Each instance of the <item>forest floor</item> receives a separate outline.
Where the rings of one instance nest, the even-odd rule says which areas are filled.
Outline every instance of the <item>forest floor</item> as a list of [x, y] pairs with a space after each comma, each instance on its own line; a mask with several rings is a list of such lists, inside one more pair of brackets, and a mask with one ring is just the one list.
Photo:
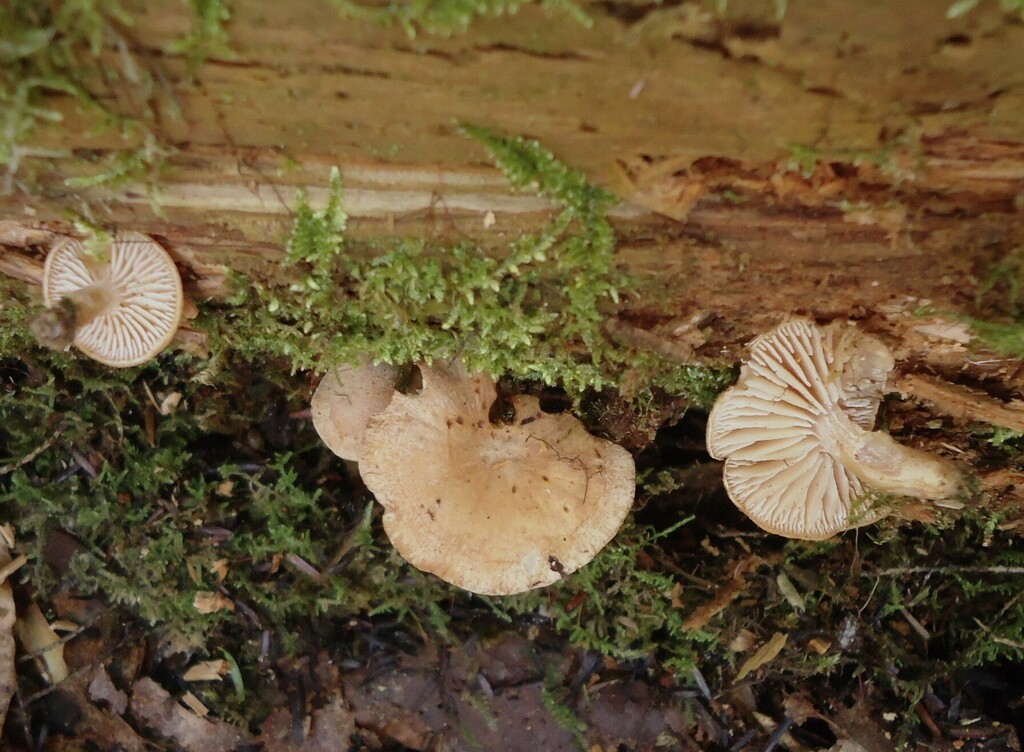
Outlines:
[[[1024, 78], [1024, 25], [992, 1], [951, 19], [944, 3], [818, 3], [777, 15], [778, 3], [734, 3], [722, 14], [700, 4], [586, 4], [589, 28], [557, 6], [475, 21], [466, 33], [431, 35], [433, 18], [408, 20], [417, 33], [325, 13], [316, 1], [243, 8], [176, 47], [189, 28], [184, 6], [152, 2], [127, 25], [105, 9], [95, 50], [86, 23], [32, 36], [35, 3], [19, 0], [0, 31], [3, 92], [22, 91], [0, 154], [7, 171], [0, 211], [0, 545], [14, 560], [0, 589], [0, 673], [0, 690], [16, 681], [1, 744], [11, 752], [431, 750], [758, 750], [1020, 750], [1024, 721], [1024, 434], [1018, 422], [1024, 382]], [[500, 377], [502, 394], [529, 393], [631, 451], [637, 466], [637, 498], [626, 525], [593, 562], [549, 587], [510, 597], [472, 595], [408, 566], [392, 549], [359, 470], [324, 447], [311, 424], [309, 400], [324, 370], [367, 354], [401, 364], [458, 358]], [[848, 320], [890, 343], [901, 365], [878, 422], [899, 441], [950, 456], [972, 477], [971, 498], [957, 511], [904, 500], [882, 522], [818, 543], [764, 534], [730, 503], [704, 441], [707, 412], [754, 336], [792, 314], [822, 322]], [[176, 344], [155, 363], [121, 371], [36, 346], [28, 332], [46, 249], [60, 236], [131, 227], [151, 233], [172, 252], [193, 303]], [[479, 122], [541, 143], [475, 134], [518, 193], [454, 123]], [[558, 314], [525, 346], [517, 337], [538, 312]], [[513, 269], [502, 264], [508, 248], [543, 250]], [[72, 52], [87, 59], [82, 76], [53, 66]], [[955, 387], [929, 399], [916, 376]], [[344, 192], [329, 176], [341, 164]]]

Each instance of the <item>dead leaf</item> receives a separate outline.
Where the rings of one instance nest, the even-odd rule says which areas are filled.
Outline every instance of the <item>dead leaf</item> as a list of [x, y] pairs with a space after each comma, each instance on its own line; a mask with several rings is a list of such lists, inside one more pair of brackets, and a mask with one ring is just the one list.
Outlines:
[[207, 360], [210, 356], [208, 340], [206, 333], [187, 326], [182, 326], [176, 331], [171, 345], [184, 352]]
[[737, 681], [741, 680], [750, 673], [773, 660], [779, 654], [786, 644], [788, 637], [787, 633], [775, 633], [764, 646], [763, 646], [741, 666], [736, 677]]
[[212, 613], [223, 610], [234, 611], [235, 607], [232, 601], [219, 592], [205, 591], [201, 591], [196, 593], [193, 604], [197, 611], [201, 613]]
[[788, 716], [794, 721], [796, 725], [802, 725], [811, 718], [822, 718], [811, 701], [800, 695], [794, 694], [787, 697], [784, 702], [784, 707]]
[[183, 677], [187, 681], [220, 681], [230, 668], [227, 660], [220, 659], [199, 662], [187, 669]]
[[185, 706], [199, 716], [205, 718], [209, 715], [209, 710], [203, 702], [195, 695], [189, 691], [185, 691], [179, 699]]
[[756, 636], [752, 631], [745, 629], [741, 629], [734, 639], [730, 642], [729, 649], [734, 652], [738, 653], [745, 652], [753, 646], [756, 640]]
[[742, 579], [730, 579], [718, 589], [711, 601], [694, 610], [683, 626], [687, 631], [697, 631], [707, 625], [713, 617], [720, 613], [746, 589], [746, 582]]
[[745, 574], [767, 562], [760, 557], [752, 554], [743, 556], [729, 567], [733, 577], [720, 586], [714, 597], [706, 604], [694, 610], [683, 626], [687, 631], [695, 631], [703, 628], [715, 616], [722, 611], [745, 590], [746, 586]]
[[295, 725], [290, 711], [285, 708], [279, 708], [272, 712], [263, 725], [259, 740], [264, 746], [264, 752], [334, 752], [350, 748], [350, 737], [356, 730], [354, 716], [340, 694], [334, 695], [328, 704], [313, 713], [311, 717], [307, 717], [301, 727], [303, 732], [301, 742], [295, 739]]
[[181, 322], [194, 320], [198, 316], [199, 312], [198, 308], [189, 296], [184, 296], [181, 317]]
[[776, 579], [777, 584], [781, 592], [787, 601], [794, 610], [803, 613], [806, 609], [806, 604], [802, 596], [785, 573], [780, 572]]
[[22, 567], [27, 561], [27, 557], [23, 554], [12, 560], [8, 557], [6, 557], [6, 561], [0, 568], [0, 582], [6, 582], [10, 575]]
[[114, 713], [121, 716], [126, 712], [128, 703], [128, 694], [116, 688], [106, 668], [102, 664], [98, 664], [94, 670], [88, 688], [88, 697], [94, 702], [105, 702]]
[[175, 742], [178, 746], [191, 752], [230, 752], [242, 743], [250, 744], [254, 741], [250, 734], [219, 719], [204, 718], [181, 706], [158, 684], [147, 677], [139, 680], [133, 685], [129, 713], [137, 721], [145, 724], [161, 735]]
[[819, 655], [824, 655], [831, 648], [832, 644], [831, 642], [817, 637], [809, 639], [807, 645]]
[[163, 416], [169, 415], [175, 411], [179, 405], [183, 397], [182, 393], [176, 392], [172, 392], [163, 397], [158, 408], [159, 413]]
[[[858, 702], [851, 709], [839, 703], [827, 720], [838, 738], [837, 745], [845, 741], [854, 743], [867, 752], [894, 752], [895, 747], [882, 727], [873, 719], [871, 705], [866, 702]], [[840, 747], [840, 752], [852, 752], [856, 747], [847, 748]]]
[[74, 727], [75, 738], [83, 748], [105, 750], [120, 750], [124, 752], [146, 752], [149, 748], [127, 721], [110, 709], [100, 708], [88, 699], [86, 684], [92, 685], [90, 674], [81, 673], [67, 680], [56, 692], [60, 693], [77, 709], [78, 721]]
[[911, 328], [918, 332], [932, 338], [948, 340], [965, 345], [970, 343], [974, 336], [965, 322], [939, 319], [917, 325]]
[[669, 594], [671, 606], [677, 609], [682, 608], [684, 605], [680, 597], [682, 590], [682, 583], [676, 582], [673, 586]]
[[26, 609], [24, 614], [15, 624], [15, 631], [26, 652], [42, 659], [47, 680], [52, 684], [58, 684], [68, 677], [68, 669], [64, 658], [63, 645], [36, 604], [32, 602]]

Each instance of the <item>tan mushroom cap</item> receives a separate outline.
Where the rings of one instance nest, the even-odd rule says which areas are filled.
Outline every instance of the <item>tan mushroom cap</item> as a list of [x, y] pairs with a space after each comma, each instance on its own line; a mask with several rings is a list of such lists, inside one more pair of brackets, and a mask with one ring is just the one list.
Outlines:
[[788, 321], [755, 341], [737, 384], [720, 396], [708, 420], [707, 445], [712, 457], [725, 460], [724, 483], [730, 498], [758, 525], [771, 533], [818, 541], [850, 528], [870, 524], [889, 512], [875, 505], [875, 495], [868, 490], [933, 498], [955, 495], [962, 481], [958, 472], [945, 460], [898, 444], [885, 433], [871, 431], [892, 357], [881, 341], [834, 325], [822, 330], [807, 321]]
[[384, 508], [384, 528], [397, 550], [411, 564], [471, 592], [496, 595], [513, 594], [549, 584], [589, 562], [616, 533], [633, 503], [636, 473], [631, 455], [619, 446], [590, 435], [579, 421], [570, 415], [544, 413], [534, 397], [513, 397], [515, 420], [506, 425], [492, 425], [487, 417], [497, 395], [491, 378], [483, 376], [468, 377], [439, 368], [421, 367], [424, 387], [418, 395], [395, 394], [389, 407], [369, 422], [360, 459], [361, 476]]
[[313, 424], [324, 443], [338, 456], [348, 460], [358, 461], [365, 431], [370, 418], [386, 408], [391, 401], [397, 376], [397, 370], [392, 365], [364, 362], [357, 366], [346, 365], [331, 370], [323, 377], [311, 400], [311, 408]]
[[120, 232], [114, 238], [106, 263], [99, 263], [87, 255], [81, 241], [66, 238], [49, 252], [44, 266], [43, 295], [45, 306], [52, 308], [65, 298], [75, 301], [87, 299], [88, 312], [74, 334], [74, 346], [91, 358], [109, 366], [126, 367], [141, 364], [162, 351], [172, 340], [178, 328], [184, 301], [181, 280], [173, 261], [163, 248], [146, 235], [134, 232]]

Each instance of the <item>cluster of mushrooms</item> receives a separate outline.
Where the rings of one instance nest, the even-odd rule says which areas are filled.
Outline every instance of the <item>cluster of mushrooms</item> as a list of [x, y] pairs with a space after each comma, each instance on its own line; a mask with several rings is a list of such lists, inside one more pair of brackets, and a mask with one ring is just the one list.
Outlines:
[[414, 566], [473, 593], [506, 595], [548, 585], [590, 561], [620, 528], [634, 501], [635, 463], [626, 449], [588, 433], [575, 416], [543, 412], [535, 396], [512, 396], [508, 420], [493, 424], [489, 416], [498, 396], [493, 379], [484, 374], [468, 375], [459, 367], [419, 365], [422, 388], [405, 394], [395, 390], [396, 372], [391, 366], [366, 364], [333, 370], [323, 378], [312, 400], [313, 423], [326, 444], [339, 456], [357, 462], [361, 477], [384, 509], [383, 527], [398, 552]]
[[[510, 398], [511, 418], [496, 423], [489, 418], [498, 396], [494, 381], [485, 374], [467, 374], [461, 367], [419, 364], [420, 390], [396, 390], [399, 372], [389, 365], [365, 363], [333, 369], [323, 378], [312, 399], [313, 423], [334, 454], [357, 463], [361, 476], [384, 509], [383, 526], [396, 549], [410, 563], [472, 593], [506, 595], [548, 585], [589, 562], [615, 535], [632, 506], [635, 489], [635, 464], [626, 449], [592, 435], [572, 415], [545, 413], [534, 396], [518, 395]], [[724, 486], [734, 503], [766, 532], [816, 541], [877, 520], [892, 510], [880, 500], [886, 495], [918, 497], [948, 504], [963, 492], [963, 475], [947, 460], [897, 443], [887, 433], [872, 430], [894, 359], [882, 342], [847, 325], [833, 324], [823, 328], [804, 320], [791, 320], [756, 339], [736, 385], [721, 394], [707, 421], [707, 448], [713, 457], [724, 461]], [[170, 255], [147, 235], [119, 232], [103, 260], [88, 254], [80, 241], [65, 238], [50, 251], [44, 269], [43, 297], [47, 310], [31, 323], [38, 340], [60, 350], [72, 345], [102, 364], [123, 367], [141, 364], [166, 348], [177, 331], [183, 308], [182, 283]]]

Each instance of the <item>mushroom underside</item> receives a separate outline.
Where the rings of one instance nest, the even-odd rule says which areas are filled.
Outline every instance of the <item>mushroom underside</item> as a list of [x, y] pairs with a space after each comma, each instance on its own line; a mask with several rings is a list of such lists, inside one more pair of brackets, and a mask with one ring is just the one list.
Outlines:
[[763, 529], [790, 537], [822, 540], [846, 529], [874, 522], [891, 510], [877, 502], [882, 493], [937, 499], [957, 492], [962, 478], [949, 461], [899, 444], [882, 432], [871, 432], [893, 358], [881, 341], [835, 325], [821, 329], [806, 321], [789, 321], [756, 339], [736, 385], [721, 395], [708, 418], [707, 447], [713, 458], [725, 460], [724, 483], [730, 498]]
[[45, 304], [53, 309], [61, 301], [70, 301], [75, 308], [73, 343], [85, 355], [106, 365], [125, 367], [141, 364], [162, 351], [172, 340], [180, 322], [184, 298], [180, 277], [173, 261], [165, 250], [145, 235], [127, 232], [116, 235], [105, 263], [89, 258], [81, 241], [65, 239], [49, 252], [44, 268], [43, 293]]

